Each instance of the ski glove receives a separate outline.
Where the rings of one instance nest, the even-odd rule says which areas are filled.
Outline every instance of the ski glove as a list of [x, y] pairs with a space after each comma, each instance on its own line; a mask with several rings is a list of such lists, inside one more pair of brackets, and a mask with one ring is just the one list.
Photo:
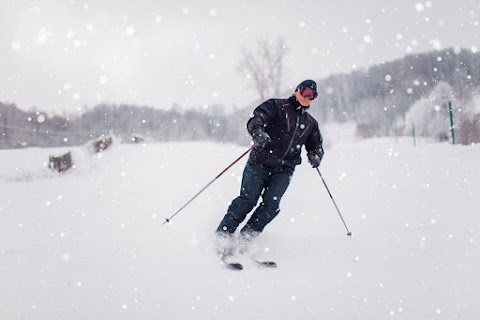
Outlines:
[[264, 131], [262, 129], [258, 129], [254, 131], [252, 137], [254, 145], [254, 147], [258, 149], [259, 148], [263, 147], [266, 144], [271, 141], [271, 139], [269, 135]]
[[314, 168], [318, 168], [320, 164], [323, 157], [324, 152], [322, 147], [320, 147], [315, 150], [309, 151], [307, 154], [308, 160], [312, 167]]

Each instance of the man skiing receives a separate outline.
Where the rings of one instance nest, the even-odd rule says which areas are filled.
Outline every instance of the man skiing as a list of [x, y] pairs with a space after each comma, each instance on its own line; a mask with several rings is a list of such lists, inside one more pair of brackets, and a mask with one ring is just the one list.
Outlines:
[[[252, 138], [254, 146], [251, 152], [243, 173], [240, 195], [233, 200], [228, 208], [227, 212], [216, 230], [217, 234], [228, 237], [234, 234], [238, 226], [242, 223], [253, 208], [257, 206], [254, 212], [239, 233], [246, 239], [251, 239], [261, 233], [264, 229], [278, 214], [280, 201], [288, 187], [295, 168], [301, 161], [301, 148], [305, 145], [308, 160], [314, 169], [320, 165], [324, 153], [322, 145], [323, 141], [317, 122], [307, 111], [311, 103], [317, 96], [317, 84], [312, 80], [305, 80], [296, 87], [294, 94], [287, 99], [270, 99], [257, 106], [247, 124], [247, 129]], [[263, 196], [261, 202], [257, 207], [259, 196]]]

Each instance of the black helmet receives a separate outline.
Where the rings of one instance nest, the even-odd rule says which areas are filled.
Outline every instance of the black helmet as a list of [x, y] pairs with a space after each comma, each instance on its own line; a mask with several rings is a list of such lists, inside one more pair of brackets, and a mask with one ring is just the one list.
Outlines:
[[303, 81], [297, 86], [295, 91], [299, 90], [299, 88], [304, 87], [310, 88], [312, 90], [316, 93], [317, 93], [317, 85], [315, 81], [308, 79], [310, 80], [305, 80]]

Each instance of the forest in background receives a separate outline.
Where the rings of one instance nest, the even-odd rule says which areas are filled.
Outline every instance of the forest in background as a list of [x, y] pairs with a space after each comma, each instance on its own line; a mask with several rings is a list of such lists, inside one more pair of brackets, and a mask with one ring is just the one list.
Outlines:
[[[319, 96], [312, 104], [310, 111], [321, 123], [333, 121], [340, 122], [354, 121], [357, 126], [357, 135], [362, 138], [379, 136], [410, 135], [414, 130], [419, 136], [428, 137], [440, 141], [449, 139], [450, 130], [448, 103], [452, 105], [455, 132], [458, 144], [480, 143], [480, 95], [478, 91], [480, 83], [480, 53], [456, 48], [411, 55], [347, 74], [337, 74], [324, 79], [317, 79]], [[46, 147], [79, 145], [101, 137], [112, 135], [128, 142], [137, 136], [147, 141], [197, 141], [201, 140], [245, 144], [250, 141], [245, 129], [245, 124], [256, 104], [226, 112], [224, 106], [194, 107], [182, 112], [173, 106], [166, 110], [148, 106], [101, 104], [89, 108], [81, 114], [63, 115], [50, 115], [39, 109], [25, 110], [12, 103], [0, 102], [0, 148], [14, 148], [35, 146]], [[292, 93], [284, 91], [284, 98]]]

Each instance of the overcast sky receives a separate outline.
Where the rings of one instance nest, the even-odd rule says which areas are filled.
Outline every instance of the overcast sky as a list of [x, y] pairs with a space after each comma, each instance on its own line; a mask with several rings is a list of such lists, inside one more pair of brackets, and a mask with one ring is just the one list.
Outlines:
[[72, 112], [103, 102], [148, 105], [160, 108], [169, 108], [176, 103], [180, 108], [218, 104], [223, 104], [228, 108], [246, 106], [256, 99], [255, 92], [248, 87], [249, 78], [236, 70], [243, 46], [252, 49], [257, 41], [265, 36], [273, 40], [281, 36], [285, 39], [288, 49], [284, 90], [289, 89], [305, 78], [322, 78], [332, 74], [366, 68], [371, 64], [400, 58], [408, 54], [452, 47], [480, 50], [480, 2], [463, 0], [398, 1], [335, 0], [275, 1], [247, 0], [228, 1], [222, 0], [202, 0], [180, 1], [148, 0], [127, 1], [121, 0], [83, 1], [45, 0], [30, 1], [0, 0], [0, 102], [14, 102], [25, 110], [33, 106], [58, 113], [65, 111]]

